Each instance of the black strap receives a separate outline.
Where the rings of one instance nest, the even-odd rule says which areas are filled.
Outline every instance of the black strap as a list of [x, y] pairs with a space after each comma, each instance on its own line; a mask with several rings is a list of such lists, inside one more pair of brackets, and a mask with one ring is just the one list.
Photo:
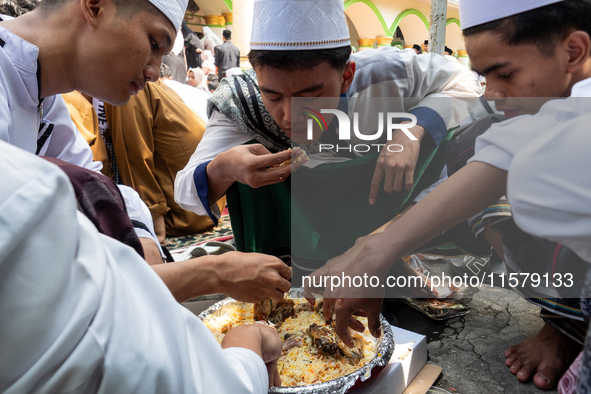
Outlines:
[[39, 107], [40, 109], [43, 102], [43, 97], [42, 99], [40, 95], [41, 85], [41, 72], [40, 68], [41, 68], [39, 59], [37, 59], [37, 71], [36, 75], [37, 77], [38, 97], [39, 103]]
[[[41, 122], [39, 133], [43, 132], [42, 136], [38, 138], [37, 143], [37, 149], [35, 154], [38, 155], [48, 139], [52, 133], [54, 126], [54, 124], [48, 123], [50, 124], [42, 123]], [[45, 131], [42, 130], [45, 129]]]
[[131, 220], [132, 224], [134, 228], [139, 228], [144, 230], [151, 234], [153, 234], [152, 233], [146, 225], [142, 222], [135, 220]]
[[162, 250], [166, 258], [166, 261], [169, 263], [175, 262], [175, 261], [169, 250], [164, 246], [161, 245]]
[[[0, 40], [0, 47], [2, 47], [3, 48], [5, 44], [5, 41], [1, 39]], [[4, 20], [2, 18], [0, 15], [0, 22]]]

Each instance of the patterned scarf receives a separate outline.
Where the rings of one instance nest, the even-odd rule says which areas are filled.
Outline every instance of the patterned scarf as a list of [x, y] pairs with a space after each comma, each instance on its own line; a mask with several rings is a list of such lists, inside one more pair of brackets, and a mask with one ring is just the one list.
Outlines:
[[[249, 135], [268, 149], [273, 152], [283, 151], [292, 147], [292, 141], [274, 120], [271, 115], [266, 109], [263, 103], [255, 72], [252, 68], [239, 75], [223, 78], [218, 88], [208, 101], [207, 113], [210, 118], [215, 108], [241, 130]], [[293, 146], [298, 146], [309, 154], [319, 152], [319, 143], [315, 142], [310, 145], [301, 146], [293, 142]]]

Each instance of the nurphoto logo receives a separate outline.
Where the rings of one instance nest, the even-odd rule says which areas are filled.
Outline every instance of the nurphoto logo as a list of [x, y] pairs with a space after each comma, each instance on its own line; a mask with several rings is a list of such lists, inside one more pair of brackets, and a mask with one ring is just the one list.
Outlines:
[[[385, 128], [387, 141], [392, 141], [392, 134], [394, 130], [402, 130], [407, 137], [412, 140], [417, 141], [417, 138], [408, 130], [417, 125], [417, 120], [414, 114], [397, 112], [378, 112], [378, 127], [374, 134], [365, 134], [360, 131], [359, 122], [359, 113], [353, 112], [353, 134], [356, 140], [365, 141], [377, 141], [381, 139]], [[314, 141], [314, 135], [313, 129], [316, 122], [322, 132], [328, 129], [328, 125], [322, 114], [332, 114], [337, 117], [338, 125], [338, 139], [344, 141], [352, 141], [351, 124], [349, 115], [342, 111], [335, 109], [322, 109], [318, 112], [308, 107], [304, 107], [304, 114], [310, 117], [307, 121], [307, 137], [308, 141]], [[374, 146], [378, 152], [386, 145], [383, 143], [376, 143], [372, 144], [360, 143], [352, 144], [348, 146], [336, 146], [333, 144], [324, 144], [320, 143], [320, 152], [328, 150], [346, 150], [350, 152], [365, 153], [369, 152]], [[386, 149], [391, 152], [402, 152], [403, 146], [398, 144], [391, 144]], [[399, 123], [405, 121], [409, 123]]]

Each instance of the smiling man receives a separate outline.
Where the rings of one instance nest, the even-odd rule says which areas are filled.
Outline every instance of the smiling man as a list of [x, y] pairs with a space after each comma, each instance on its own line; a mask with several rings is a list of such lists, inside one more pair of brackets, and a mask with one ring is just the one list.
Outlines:
[[[369, 170], [359, 181], [349, 181], [349, 186], [363, 192], [357, 212], [370, 210], [379, 216], [383, 208], [370, 205], [398, 199], [389, 207], [398, 213], [414, 192], [418, 179], [424, 179], [425, 169], [416, 163], [443, 167], [443, 163], [432, 162], [429, 155], [447, 143], [448, 130], [458, 125], [466, 111], [465, 103], [458, 104], [451, 97], [477, 97], [481, 87], [468, 69], [436, 55], [418, 56], [412, 51], [401, 51], [396, 48], [387, 48], [351, 54], [349, 34], [342, 1], [334, 0], [311, 1], [270, 1], [256, 0], [249, 57], [253, 68], [242, 75], [224, 79], [210, 100], [209, 117], [206, 134], [185, 169], [178, 174], [175, 184], [175, 199], [183, 208], [218, 219], [220, 214], [213, 202], [226, 193], [234, 232], [239, 250], [290, 254], [291, 244], [291, 181], [290, 174], [302, 166], [303, 162], [288, 163], [292, 155], [288, 148], [299, 146], [309, 154], [310, 160], [298, 174], [351, 160], [353, 166], [361, 155], [341, 154], [335, 149], [328, 153], [318, 152], [318, 145], [304, 146], [305, 130], [291, 126], [301, 123], [300, 114], [292, 114], [292, 99], [298, 98], [342, 98], [350, 118], [355, 113], [376, 115], [369, 106], [370, 98], [389, 97], [383, 102], [400, 111], [408, 111], [417, 117], [417, 125], [409, 129], [415, 139], [411, 139], [400, 130], [395, 131], [391, 140], [383, 139], [384, 149], [373, 158]], [[320, 137], [329, 140], [338, 138], [333, 126]], [[386, 148], [395, 144], [404, 146], [403, 152], [392, 153]], [[329, 231], [323, 233], [324, 245], [331, 244]], [[373, 227], [383, 224], [386, 214], [382, 214]], [[332, 257], [337, 254], [327, 248], [321, 252]], [[445, 96], [448, 100], [428, 100], [436, 95]], [[341, 197], [352, 194], [351, 190], [339, 193]], [[440, 169], [430, 171], [438, 178]], [[327, 203], [332, 197], [327, 195], [322, 200]], [[320, 258], [320, 247], [313, 253]], [[384, 192], [378, 197], [381, 188]]]
[[[525, 147], [562, 119], [557, 112], [545, 112], [546, 118], [519, 115], [536, 114], [549, 98], [563, 98], [584, 90], [585, 80], [591, 77], [591, 63], [589, 59], [591, 48], [591, 1], [553, 0], [533, 2], [491, 2], [471, 0], [459, 3], [466, 46], [473, 68], [487, 78], [486, 97], [495, 101], [497, 109], [502, 109], [511, 119], [493, 126], [476, 140], [476, 153], [467, 164], [440, 185], [382, 233], [333, 260], [314, 274], [320, 276], [345, 274], [351, 276], [368, 272], [384, 275], [391, 263], [411, 252], [442, 232], [484, 210], [505, 194], [509, 168], [514, 157]], [[540, 286], [532, 302], [543, 307], [542, 315], [549, 318], [539, 334], [507, 349], [505, 353], [506, 363], [519, 380], [526, 381], [533, 378], [535, 385], [543, 389], [552, 388], [580, 350], [585, 330], [579, 303], [581, 284], [568, 296], [566, 302], [551, 289]], [[575, 279], [583, 280], [588, 265], [570, 251], [558, 244], [548, 244], [509, 227], [509, 221], [502, 227], [506, 263], [510, 272], [517, 271], [525, 273], [578, 269], [584, 274]], [[377, 317], [381, 308], [381, 298], [363, 298], [363, 292], [358, 293], [359, 298], [352, 298], [350, 290], [345, 299], [345, 288], [327, 295], [336, 299], [337, 331], [348, 342], [347, 323], [351, 314], [362, 308], [370, 317], [370, 328], [375, 335], [379, 332]], [[538, 254], [532, 255], [527, 245], [534, 245]], [[330, 308], [331, 302], [325, 302], [325, 308]]]

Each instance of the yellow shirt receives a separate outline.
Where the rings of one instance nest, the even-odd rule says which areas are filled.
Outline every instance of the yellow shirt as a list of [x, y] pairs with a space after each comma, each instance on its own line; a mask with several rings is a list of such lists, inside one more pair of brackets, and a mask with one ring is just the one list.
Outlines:
[[[183, 169], [196, 149], [205, 131], [205, 124], [181, 99], [176, 93], [162, 82], [147, 83], [147, 86], [136, 96], [132, 96], [127, 104], [117, 107], [105, 103], [107, 120], [113, 143], [118, 170], [123, 183], [135, 189], [147, 205], [154, 220], [164, 214], [167, 235], [184, 235], [202, 231], [214, 225], [208, 216], [200, 216], [182, 209], [174, 200], [174, 182], [177, 172]], [[225, 204], [225, 199], [221, 199], [218, 203], [222, 210]]]

